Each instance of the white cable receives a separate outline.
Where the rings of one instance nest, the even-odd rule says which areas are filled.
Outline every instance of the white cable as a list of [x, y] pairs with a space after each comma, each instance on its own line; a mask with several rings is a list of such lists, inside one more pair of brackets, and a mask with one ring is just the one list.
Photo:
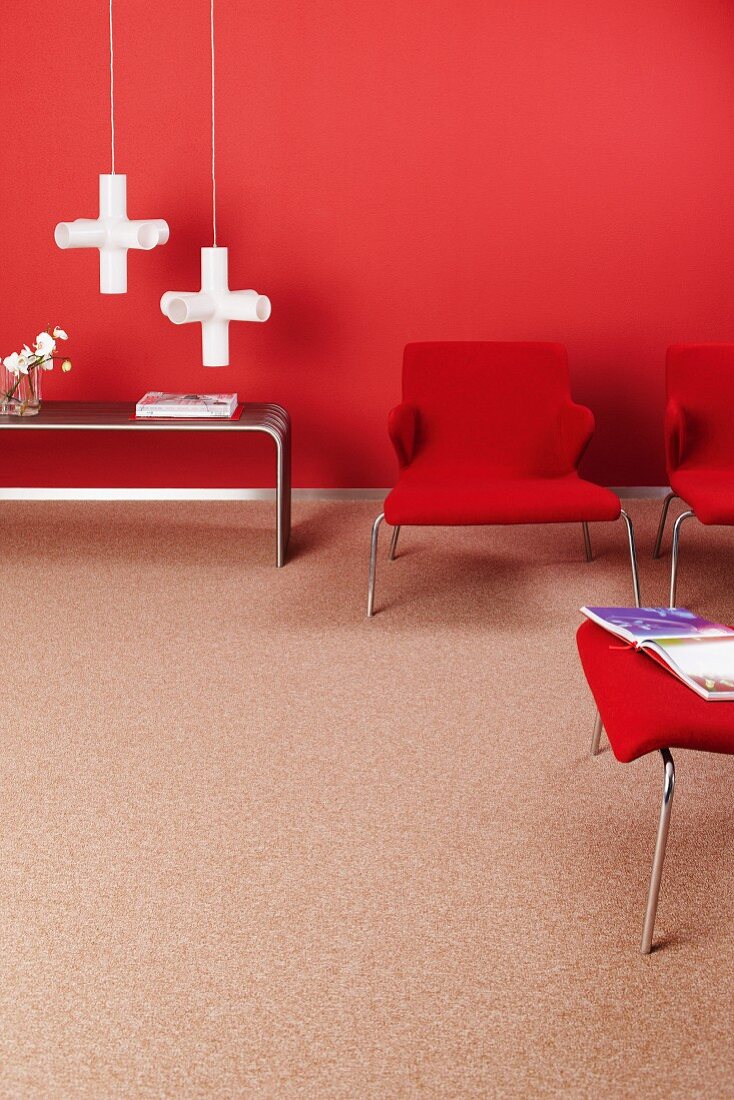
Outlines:
[[115, 137], [114, 114], [114, 55], [113, 32], [113, 0], [109, 0], [109, 30], [110, 52], [110, 113], [111, 135], [111, 171], [114, 176], [115, 173]]
[[213, 225], [213, 247], [217, 248], [216, 201], [216, 173], [215, 150], [215, 49], [214, 26], [214, 0], [210, 0], [210, 25], [211, 47], [211, 122], [212, 144], [212, 203]]

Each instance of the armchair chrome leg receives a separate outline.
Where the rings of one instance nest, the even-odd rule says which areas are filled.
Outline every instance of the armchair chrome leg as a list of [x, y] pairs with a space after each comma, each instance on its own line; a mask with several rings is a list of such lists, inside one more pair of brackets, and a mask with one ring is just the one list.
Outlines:
[[384, 513], [380, 513], [375, 520], [372, 526], [368, 592], [367, 616], [372, 617], [374, 613], [374, 602], [376, 571], [376, 565], [379, 531], [380, 526], [384, 518]]
[[597, 710], [594, 723], [591, 746], [591, 757], [596, 756], [598, 753], [601, 735], [603, 728], [600, 712]]
[[654, 559], [659, 559], [662, 541], [669, 508], [671, 501], [676, 498], [676, 494], [671, 491], [666, 497], [663, 504], [654, 550], [652, 555]]
[[664, 767], [664, 777], [663, 794], [654, 856], [641, 944], [641, 954], [649, 954], [651, 950], [662, 873], [667, 841], [675, 784], [675, 768], [672, 756], [668, 749], [660, 749]]
[[391, 561], [395, 560], [399, 534], [400, 534], [401, 527], [398, 525], [393, 530], [389, 552], [389, 560]]
[[589, 530], [589, 526], [587, 522], [582, 522], [582, 526], [586, 561], [590, 563], [593, 559], [593, 556]]
[[672, 549], [671, 580], [670, 587], [670, 600], [669, 604], [670, 608], [676, 607], [676, 595], [678, 563], [680, 530], [682, 525], [685, 520], [694, 516], [694, 512], [690, 510], [683, 513], [677, 518], [673, 528]]
[[631, 520], [627, 513], [622, 509], [620, 514], [625, 523], [627, 529], [628, 541], [630, 555], [634, 594], [635, 598], [635, 606], [640, 608], [641, 602], [639, 578], [634, 533], [634, 528]]

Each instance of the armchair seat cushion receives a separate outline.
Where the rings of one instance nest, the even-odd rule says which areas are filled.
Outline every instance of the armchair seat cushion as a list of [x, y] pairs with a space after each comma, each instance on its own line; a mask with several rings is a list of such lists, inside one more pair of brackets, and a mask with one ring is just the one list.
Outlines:
[[585, 622], [578, 630], [577, 643], [582, 665], [615, 757], [625, 763], [661, 748], [681, 748], [723, 753], [734, 753], [734, 702], [707, 702], [644, 653], [623, 645], [613, 635], [591, 622]]
[[693, 469], [680, 468], [670, 472], [671, 489], [685, 502], [690, 505], [699, 521], [707, 525], [734, 525], [734, 466], [730, 469], [709, 469], [702, 467]]
[[575, 522], [580, 521], [613, 521], [620, 517], [620, 500], [612, 491], [583, 480], [575, 473], [554, 477], [523, 477], [473, 469], [435, 470], [422, 468], [419, 461], [403, 471], [396, 486], [386, 498], [384, 509], [386, 521], [393, 525], [490, 525]]

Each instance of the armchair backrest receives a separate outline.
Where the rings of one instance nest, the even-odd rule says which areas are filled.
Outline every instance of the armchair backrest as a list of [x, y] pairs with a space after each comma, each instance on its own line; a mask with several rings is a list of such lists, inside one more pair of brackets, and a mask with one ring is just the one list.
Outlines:
[[570, 463], [563, 449], [560, 422], [561, 408], [570, 402], [570, 386], [566, 347], [560, 344], [535, 342], [428, 342], [406, 345], [403, 366], [403, 401], [414, 405], [419, 411], [416, 455], [430, 451], [434, 458], [448, 465], [474, 462], [510, 475], [550, 476], [568, 472]]
[[690, 459], [697, 465], [707, 465], [713, 467], [732, 467], [734, 461], [734, 343], [709, 343], [705, 344], [678, 344], [668, 348], [666, 364], [666, 383], [668, 402], [679, 407], [682, 439], [683, 465]]

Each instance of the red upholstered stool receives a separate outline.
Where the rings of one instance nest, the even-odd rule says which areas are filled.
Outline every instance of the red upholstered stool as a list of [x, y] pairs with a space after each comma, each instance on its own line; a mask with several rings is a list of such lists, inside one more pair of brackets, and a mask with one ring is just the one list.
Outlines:
[[578, 629], [577, 642], [582, 665], [598, 709], [592, 742], [592, 755], [596, 755], [602, 728], [606, 730], [613, 753], [619, 761], [627, 763], [655, 750], [661, 751], [664, 768], [663, 796], [641, 945], [642, 954], [649, 954], [651, 947], [675, 783], [675, 767], [670, 751], [672, 747], [734, 754], [734, 702], [706, 702], [644, 653], [623, 645], [608, 632], [589, 621]]

